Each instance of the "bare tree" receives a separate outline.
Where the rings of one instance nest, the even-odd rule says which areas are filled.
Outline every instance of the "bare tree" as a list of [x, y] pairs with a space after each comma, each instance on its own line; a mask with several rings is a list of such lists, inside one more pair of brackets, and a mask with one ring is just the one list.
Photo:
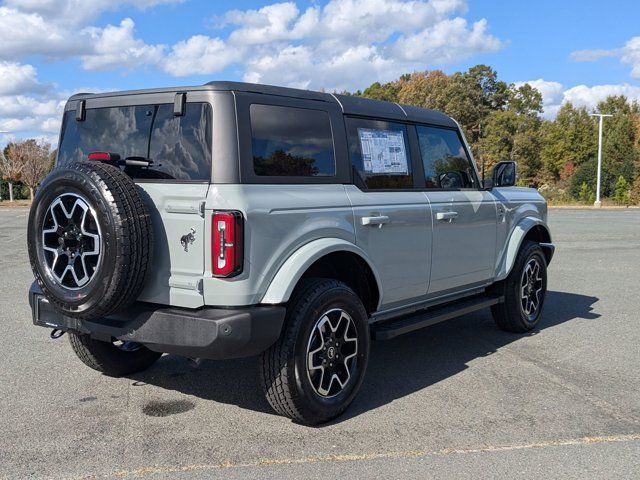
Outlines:
[[30, 139], [18, 144], [18, 148], [21, 150], [20, 155], [23, 160], [21, 175], [21, 180], [30, 189], [30, 199], [33, 201], [35, 187], [38, 185], [50, 170], [52, 165], [51, 158], [51, 146], [47, 143], [38, 143], [36, 140]]
[[5, 181], [7, 181], [9, 188], [9, 197], [11, 202], [14, 202], [13, 189], [13, 184], [21, 179], [23, 161], [19, 151], [16, 151], [17, 144], [11, 142], [0, 155], [0, 174]]

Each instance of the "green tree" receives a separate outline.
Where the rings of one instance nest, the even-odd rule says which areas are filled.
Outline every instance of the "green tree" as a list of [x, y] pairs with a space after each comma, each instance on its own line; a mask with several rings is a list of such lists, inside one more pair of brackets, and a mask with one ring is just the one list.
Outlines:
[[618, 177], [623, 176], [629, 184], [635, 179], [636, 164], [638, 160], [638, 149], [636, 137], [637, 133], [633, 108], [625, 96], [610, 96], [598, 104], [598, 112], [614, 115], [604, 120], [605, 124], [603, 138], [603, 171], [608, 173], [609, 180], [606, 184], [602, 182], [603, 196], [609, 196], [613, 194]]
[[541, 134], [542, 138], [541, 161], [545, 176], [553, 182], [559, 179], [568, 180], [572, 176], [575, 170], [591, 158], [595, 158], [597, 151], [597, 130], [595, 122], [584, 107], [576, 108], [569, 102], [561, 107], [555, 119], [544, 123]]
[[627, 205], [630, 203], [630, 185], [627, 181], [624, 176], [619, 176], [616, 182], [614, 189], [614, 199], [617, 203]]
[[591, 203], [592, 191], [589, 187], [586, 182], [583, 182], [580, 188], [578, 199], [584, 203]]
[[520, 180], [526, 185], [538, 182], [540, 167], [540, 152], [541, 146], [540, 137], [541, 121], [539, 116], [542, 110], [542, 95], [530, 85], [526, 84], [519, 87], [510, 84], [505, 94], [506, 104], [503, 110], [493, 110], [486, 119], [482, 138], [479, 142], [478, 146], [481, 153], [480, 157], [486, 173], [496, 162], [504, 160], [512, 160], [518, 163]]
[[631, 189], [630, 194], [630, 202], [636, 205], [640, 205], [640, 176], [638, 176], [634, 182]]
[[457, 120], [474, 150], [482, 135], [483, 126], [488, 116], [492, 111], [503, 107], [506, 102], [507, 84], [498, 80], [496, 72], [486, 65], [478, 65], [465, 72], [459, 72], [449, 75], [439, 70], [415, 73], [409, 76], [402, 77], [397, 84], [399, 88], [397, 96], [398, 102], [442, 111]]
[[540, 92], [529, 84], [524, 84], [518, 88], [512, 85], [508, 88], [506, 95], [507, 101], [507, 108], [515, 112], [520, 115], [524, 115], [534, 117], [539, 117], [543, 109], [543, 100]]
[[362, 96], [367, 98], [391, 102], [398, 102], [398, 95], [400, 88], [400, 81], [395, 81], [381, 84], [377, 81], [363, 91]]

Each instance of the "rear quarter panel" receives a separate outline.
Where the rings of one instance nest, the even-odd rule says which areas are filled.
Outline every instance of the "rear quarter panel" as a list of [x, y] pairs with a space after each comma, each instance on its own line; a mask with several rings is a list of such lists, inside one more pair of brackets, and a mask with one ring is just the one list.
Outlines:
[[212, 305], [238, 306], [255, 304], [260, 301], [277, 272], [291, 254], [304, 245], [320, 238], [338, 238], [355, 244], [355, 236], [352, 210], [343, 185], [245, 185], [212, 185], [207, 198], [205, 220], [207, 231], [207, 238], [211, 239], [211, 215], [213, 210], [240, 210], [245, 220], [244, 260], [243, 271], [240, 275], [227, 279], [211, 277], [211, 248], [206, 249], [205, 270], [203, 285], [205, 304]]

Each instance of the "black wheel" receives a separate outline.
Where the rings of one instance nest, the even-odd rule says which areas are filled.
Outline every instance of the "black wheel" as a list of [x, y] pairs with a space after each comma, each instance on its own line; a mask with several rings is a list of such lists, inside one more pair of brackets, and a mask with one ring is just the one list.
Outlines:
[[340, 415], [353, 400], [363, 380], [368, 360], [370, 344], [367, 314], [358, 296], [345, 283], [328, 279], [311, 279], [304, 282], [296, 291], [290, 300], [284, 329], [280, 338], [270, 349], [263, 353], [260, 361], [262, 384], [268, 401], [275, 411], [298, 422], [310, 425], [326, 422]]
[[119, 168], [97, 162], [74, 162], [66, 166], [57, 167], [44, 181], [37, 194], [30, 213], [28, 229], [28, 249], [31, 266], [35, 277], [44, 294], [53, 306], [67, 316], [83, 319], [97, 319], [122, 308], [134, 301], [142, 289], [152, 252], [152, 230], [150, 216], [136, 185]]
[[503, 281], [494, 287], [496, 292], [502, 293], [505, 297], [505, 303], [492, 306], [492, 315], [499, 328], [506, 331], [520, 333], [529, 331], [535, 327], [540, 320], [547, 289], [547, 267], [544, 254], [539, 244], [526, 240], [521, 247], [509, 276]]
[[151, 350], [135, 342], [122, 342], [118, 341], [110, 342], [99, 341], [91, 338], [87, 335], [69, 333], [69, 339], [72, 347], [77, 356], [85, 365], [106, 375], [116, 377], [142, 371], [148, 368], [159, 359], [162, 354]]

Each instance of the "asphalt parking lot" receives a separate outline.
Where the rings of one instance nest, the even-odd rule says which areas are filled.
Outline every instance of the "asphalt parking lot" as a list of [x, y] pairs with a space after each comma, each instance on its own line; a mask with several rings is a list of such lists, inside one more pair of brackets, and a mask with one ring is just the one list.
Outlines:
[[6, 328], [0, 356], [0, 478], [100, 478], [104, 477], [135, 478], [443, 478], [639, 478], [640, 466], [640, 210], [551, 210], [550, 224], [558, 250], [549, 271], [549, 292], [542, 324], [531, 335], [519, 336], [498, 331], [487, 312], [473, 314], [386, 342], [375, 343], [363, 389], [346, 415], [326, 427], [309, 429], [272, 414], [259, 389], [255, 359], [204, 363], [196, 370], [185, 359], [166, 355], [148, 371], [130, 378], [109, 379], [85, 367], [75, 357], [65, 337], [53, 342], [47, 330], [32, 326], [26, 293], [32, 279], [26, 252], [27, 209], [0, 209], [0, 319]]

